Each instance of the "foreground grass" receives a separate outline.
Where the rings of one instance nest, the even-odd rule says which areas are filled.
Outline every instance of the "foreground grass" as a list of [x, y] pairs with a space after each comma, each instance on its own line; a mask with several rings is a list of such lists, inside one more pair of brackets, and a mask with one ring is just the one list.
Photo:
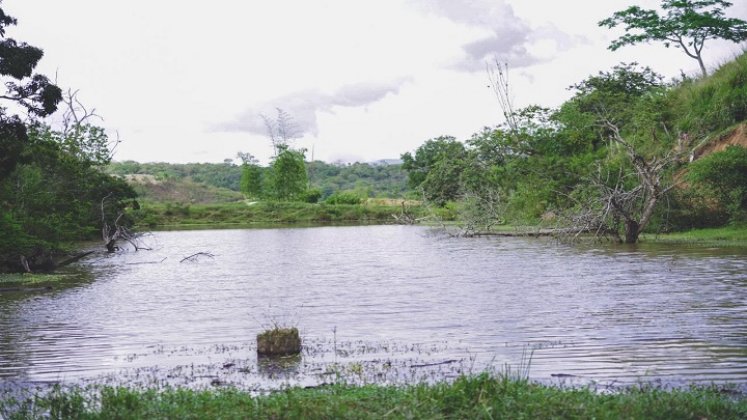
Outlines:
[[715, 389], [697, 389], [682, 391], [666, 391], [655, 389], [633, 390], [621, 393], [603, 395], [587, 389], [561, 389], [520, 381], [482, 375], [474, 378], [460, 378], [452, 384], [422, 385], [407, 387], [366, 386], [358, 387], [335, 385], [313, 389], [294, 388], [264, 396], [254, 397], [246, 393], [234, 390], [195, 391], [183, 389], [138, 391], [125, 388], [104, 388], [92, 397], [82, 391], [56, 391], [47, 397], [36, 397], [24, 402], [0, 400], [0, 415], [11, 419], [47, 417], [57, 418], [106, 419], [175, 418], [423, 418], [583, 418], [614, 419], [624, 418], [733, 419], [747, 418], [747, 398], [730, 396]]

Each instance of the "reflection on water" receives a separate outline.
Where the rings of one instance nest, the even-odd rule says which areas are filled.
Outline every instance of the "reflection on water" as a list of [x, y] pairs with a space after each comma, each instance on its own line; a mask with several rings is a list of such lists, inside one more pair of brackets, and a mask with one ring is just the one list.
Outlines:
[[[410, 373], [405, 380], [421, 380], [421, 369], [429, 369], [430, 378], [516, 363], [527, 349], [533, 350], [530, 377], [541, 381], [559, 377], [606, 383], [632, 383], [642, 379], [670, 384], [724, 382], [747, 383], [747, 256], [746, 251], [667, 246], [614, 247], [560, 245], [552, 242], [514, 238], [450, 238], [421, 227], [368, 226], [289, 229], [215, 230], [155, 233], [151, 239], [155, 251], [126, 253], [82, 263], [88, 277], [46, 294], [0, 296], [0, 379], [19, 381], [75, 381], [106, 376], [133, 383], [147, 373], [155, 379], [175, 383], [189, 376], [215, 384], [228, 378], [238, 385], [248, 380], [260, 383], [284, 373], [303, 383], [323, 383], [333, 369], [343, 369], [368, 381], [390, 381], [393, 366]], [[283, 367], [276, 362], [257, 361], [253, 340], [258, 332], [274, 323], [298, 325], [307, 346], [303, 358]], [[215, 257], [179, 262], [185, 257], [201, 251]]]

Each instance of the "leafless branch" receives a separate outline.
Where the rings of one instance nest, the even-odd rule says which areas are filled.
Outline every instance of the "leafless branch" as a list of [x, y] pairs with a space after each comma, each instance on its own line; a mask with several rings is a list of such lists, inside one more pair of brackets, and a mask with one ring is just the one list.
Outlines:
[[487, 70], [490, 86], [493, 90], [499, 102], [500, 107], [509, 129], [513, 132], [518, 131], [519, 125], [513, 107], [513, 99], [510, 93], [509, 76], [509, 68], [508, 63], [502, 63], [497, 60], [494, 66], [487, 64]]
[[77, 128], [83, 126], [91, 119], [96, 118], [103, 121], [103, 118], [97, 114], [95, 108], [87, 109], [83, 103], [77, 97], [79, 90], [68, 89], [66, 93], [63, 95], [62, 102], [65, 107], [62, 117], [62, 133], [66, 136], [68, 135]]
[[[665, 172], [686, 154], [689, 147], [690, 139], [686, 134], [680, 136], [673, 149], [668, 151], [662, 156], [644, 157], [628, 139], [624, 138], [619, 127], [605, 118], [601, 123], [609, 133], [609, 140], [622, 148], [632, 165], [632, 172], [626, 174], [621, 167], [617, 175], [613, 180], [610, 173], [603, 174], [601, 167], [590, 181], [592, 187], [597, 191], [597, 195], [590, 197], [591, 202], [579, 203], [577, 212], [570, 218], [570, 225], [577, 233], [594, 231], [597, 235], [601, 233], [614, 235], [619, 239], [619, 225], [623, 223], [625, 235], [624, 241], [630, 243], [636, 242], [640, 234], [651, 221], [659, 201], [665, 198], [667, 193], [678, 184], [674, 181], [667, 181], [663, 179]], [[629, 187], [625, 186], [631, 175], [637, 179], [636, 185]], [[669, 132], [664, 126], [665, 133], [669, 137]]]

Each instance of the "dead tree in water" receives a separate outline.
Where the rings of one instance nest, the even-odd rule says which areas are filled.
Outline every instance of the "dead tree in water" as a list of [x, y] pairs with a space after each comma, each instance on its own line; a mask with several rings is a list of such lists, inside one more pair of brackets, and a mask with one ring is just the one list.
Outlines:
[[102, 239], [108, 253], [113, 253], [120, 249], [116, 242], [122, 240], [129, 243], [136, 251], [141, 250], [151, 250], [141, 245], [138, 240], [141, 235], [131, 231], [121, 223], [124, 216], [124, 211], [119, 211], [113, 221], [113, 224], [109, 224], [106, 208], [106, 201], [111, 197], [112, 193], [110, 193], [101, 200]]
[[[689, 141], [687, 134], [680, 136], [674, 148], [662, 157], [645, 158], [633, 145], [622, 136], [619, 127], [606, 120], [603, 125], [610, 131], [609, 140], [622, 148], [631, 164], [633, 171], [627, 174], [621, 169], [613, 183], [607, 173], [606, 180], [601, 171], [590, 181], [599, 195], [589, 198], [597, 203], [590, 202], [581, 205], [581, 209], [574, 217], [572, 230], [577, 233], [586, 232], [601, 234], [611, 234], [620, 242], [631, 244], [636, 243], [640, 235], [650, 222], [658, 205], [678, 183], [664, 179], [665, 172], [686, 154]], [[626, 187], [625, 182], [630, 176], [635, 176], [637, 180], [635, 187]], [[624, 237], [620, 237], [618, 228], [621, 223]]]

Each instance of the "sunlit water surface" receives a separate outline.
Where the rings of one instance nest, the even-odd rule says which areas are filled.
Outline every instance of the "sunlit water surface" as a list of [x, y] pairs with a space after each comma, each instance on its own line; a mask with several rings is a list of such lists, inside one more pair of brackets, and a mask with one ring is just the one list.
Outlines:
[[[92, 382], [135, 385], [236, 386], [256, 390], [292, 384], [310, 386], [342, 380], [357, 383], [394, 383], [447, 380], [462, 374], [490, 370], [526, 374], [538, 381], [615, 387], [643, 382], [672, 386], [719, 383], [747, 384], [747, 256], [746, 251], [687, 247], [614, 247], [607, 244], [579, 246], [522, 238], [454, 238], [420, 226], [339, 227], [158, 232], [146, 239], [153, 251], [128, 252], [85, 260], [67, 282], [50, 292], [0, 295], [0, 381], [19, 384]], [[274, 324], [299, 326], [306, 348], [299, 359], [257, 360], [254, 338], [259, 331]], [[186, 260], [182, 258], [201, 252], [211, 253]]]

